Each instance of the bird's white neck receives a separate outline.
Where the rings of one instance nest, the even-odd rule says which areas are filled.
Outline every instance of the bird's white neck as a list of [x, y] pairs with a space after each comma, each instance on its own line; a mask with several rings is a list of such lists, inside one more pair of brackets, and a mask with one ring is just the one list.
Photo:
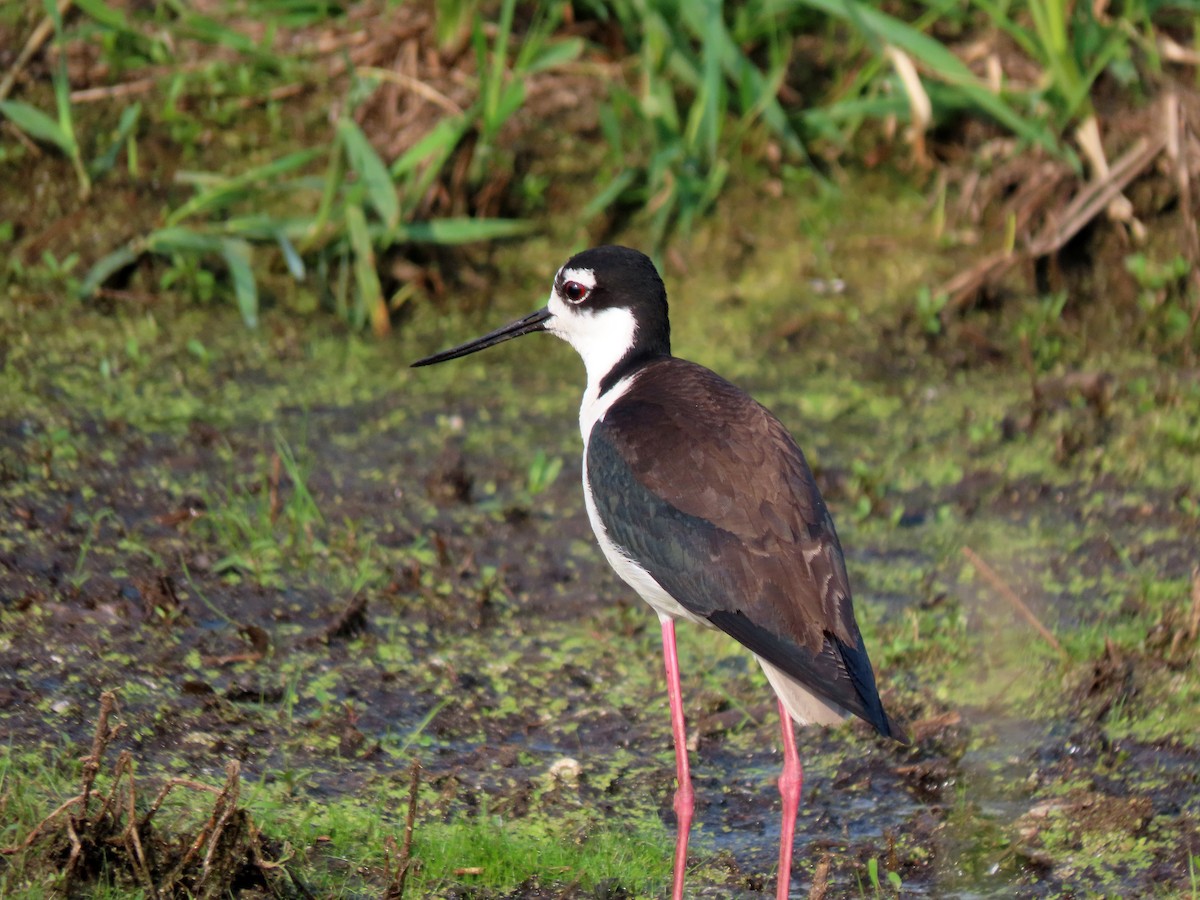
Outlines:
[[593, 383], [591, 377], [582, 399], [579, 417], [581, 433], [586, 453], [591, 431], [595, 424], [602, 419], [610, 407], [627, 392], [637, 374], [636, 372], [619, 381], [601, 395], [599, 382], [602, 375]]
[[548, 331], [566, 341], [580, 354], [586, 368], [589, 389], [598, 384], [632, 348], [636, 339], [637, 325], [632, 313], [628, 308], [616, 307], [597, 310], [570, 308], [556, 295], [552, 295], [548, 305], [553, 315], [546, 325]]
[[[553, 291], [547, 305], [553, 315], [547, 323], [547, 331], [571, 344], [583, 360], [588, 377], [580, 412], [580, 424], [585, 446], [592, 427], [604, 414], [611, 405], [628, 387], [631, 378], [623, 379], [601, 395], [601, 383], [634, 346], [637, 333], [637, 324], [632, 311], [624, 307], [612, 307], [595, 310], [577, 308]], [[571, 272], [572, 277], [582, 280], [585, 276], [578, 272]]]

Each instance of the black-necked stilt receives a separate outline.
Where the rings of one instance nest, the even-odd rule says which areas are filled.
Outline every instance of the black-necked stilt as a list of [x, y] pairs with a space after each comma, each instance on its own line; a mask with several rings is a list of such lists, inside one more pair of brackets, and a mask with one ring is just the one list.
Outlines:
[[907, 743], [905, 733], [885, 714], [853, 611], [850, 588], [838, 536], [802, 451], [777, 418], [749, 396], [705, 367], [671, 356], [666, 290], [650, 258], [628, 247], [604, 246], [576, 254], [558, 272], [546, 307], [475, 340], [415, 362], [418, 367], [457, 358], [525, 334], [545, 330], [569, 342], [583, 358], [588, 378], [580, 412], [585, 502], [591, 524], [609, 565], [660, 615], [678, 778], [674, 804], [678, 822], [672, 897], [681, 898], [693, 804], [674, 629], [676, 618], [716, 626], [754, 652], [778, 698], [783, 727], [784, 765], [779, 784], [783, 805], [777, 898], [788, 897], [794, 826], [803, 777], [789, 717], [801, 724], [833, 724], [854, 713], [885, 735]]

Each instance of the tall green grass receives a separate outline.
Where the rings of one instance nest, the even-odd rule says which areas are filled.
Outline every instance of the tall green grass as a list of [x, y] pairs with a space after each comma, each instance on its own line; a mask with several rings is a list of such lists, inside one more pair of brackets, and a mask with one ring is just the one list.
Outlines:
[[420, 201], [467, 132], [474, 128], [491, 137], [514, 107], [511, 99], [501, 108], [488, 92], [477, 108], [444, 121], [391, 165], [381, 158], [360, 126], [347, 114], [334, 124], [330, 142], [324, 146], [294, 151], [235, 173], [191, 172], [183, 175], [196, 189], [191, 198], [168, 212], [161, 227], [139, 236], [97, 261], [81, 282], [80, 293], [88, 297], [113, 275], [151, 253], [179, 262], [182, 257], [216, 258], [225, 265], [239, 309], [248, 326], [257, 326], [260, 301], [256, 270], [266, 254], [280, 261], [294, 280], [304, 281], [312, 268], [329, 275], [332, 306], [357, 329], [369, 325], [380, 335], [389, 329], [389, 303], [378, 275], [377, 253], [402, 242], [454, 245], [527, 234], [529, 223], [507, 219], [454, 217], [422, 221], [417, 214]]
[[[713, 208], [725, 190], [736, 159], [753, 170], [763, 134], [777, 145], [785, 165], [807, 166], [809, 146], [818, 141], [845, 152], [866, 124], [913, 120], [923, 129], [967, 118], [986, 118], [1028, 147], [1080, 166], [1080, 143], [1096, 143], [1095, 92], [1102, 78], [1136, 101], [1161, 69], [1158, 38], [1167, 23], [1173, 36], [1196, 32], [1197, 12], [1186, 4], [1137, 2], [1097, 13], [1090, 4], [1050, 0], [975, 0], [963, 5], [913, 1], [883, 10], [862, 0], [622, 0], [573, 3], [571, 33], [561, 4], [440, 0], [435, 5], [437, 38], [445, 48], [463, 42], [474, 102], [444, 118], [395, 158], [383, 158], [354, 117], [354, 109], [393, 73], [376, 68], [353, 72], [343, 96], [332, 98], [342, 112], [310, 146], [285, 148], [218, 171], [180, 171], [176, 178], [190, 193], [170, 201], [159, 223], [98, 258], [77, 285], [81, 296], [92, 296], [119, 274], [154, 257], [164, 261], [175, 287], [214, 267], [223, 273], [247, 325], [258, 323], [264, 273], [272, 269], [317, 293], [353, 327], [387, 332], [392, 312], [412, 291], [380, 279], [380, 255], [399, 244], [455, 245], [521, 236], [532, 227], [528, 222], [466, 215], [426, 218], [424, 202], [448, 172], [467, 172], [466, 188], [517, 165], [506, 131], [527, 104], [529, 78], [573, 64], [586, 54], [617, 64], [620, 77], [597, 82], [597, 118], [606, 151], [584, 220], [640, 218], [658, 250]], [[305, 77], [307, 60], [276, 39], [283, 29], [326, 22], [340, 14], [332, 4], [257, 2], [247, 7], [268, 25], [254, 40], [219, 13], [201, 13], [177, 1], [133, 11], [101, 0], [81, 0], [65, 21], [53, 0], [43, 2], [54, 23], [53, 114], [24, 99], [0, 99], [0, 111], [12, 127], [70, 159], [83, 200], [124, 153], [131, 172], [137, 169], [139, 143], [163, 139], [188, 144], [206, 127], [194, 110], [199, 99], [225, 128], [241, 128], [246, 106], [266, 104], [274, 88]], [[97, 46], [114, 71], [136, 72], [152, 65], [157, 86], [150, 99], [124, 105], [114, 129], [82, 132], [67, 82], [67, 48], [81, 42]], [[935, 35], [948, 33], [1006, 50], [990, 54], [1000, 78], [986, 77]], [[172, 65], [172, 48], [186, 42], [212, 49], [213, 63]], [[624, 46], [586, 45], [578, 24], [602, 21]], [[818, 83], [801, 83], [797, 72], [812, 71], [811, 54], [822, 56]], [[1018, 82], [1005, 75], [1007, 60], [1036, 75]], [[522, 190], [518, 171], [509, 190]]]
[[[596, 215], [615, 204], [640, 210], [648, 220], [653, 244], [660, 249], [675, 231], [687, 233], [696, 217], [708, 211], [722, 193], [738, 143], [753, 125], [760, 123], [793, 155], [804, 155], [800, 137], [776, 96], [787, 71], [788, 41], [786, 22], [764, 2], [751, 2], [732, 13], [718, 0], [695, 2], [663, 2], [659, 0], [625, 0], [592, 7], [594, 15], [616, 19], [636, 62], [635, 86], [614, 85], [598, 116], [609, 150], [606, 180], [586, 208], [585, 215]], [[763, 69], [745, 51], [746, 46], [761, 50], [767, 61]]]
[[[93, 264], [78, 284], [78, 294], [89, 298], [119, 273], [157, 256], [174, 272], [202, 271], [215, 262], [224, 270], [241, 315], [250, 328], [258, 324], [263, 270], [276, 265], [297, 282], [322, 277], [315, 289], [353, 326], [388, 331], [391, 300], [380, 280], [378, 254], [399, 243], [450, 245], [493, 240], [528, 233], [529, 222], [470, 216], [424, 219], [419, 207], [432, 185], [471, 135], [477, 137], [472, 172], [480, 179], [497, 160], [500, 130], [524, 102], [524, 78], [574, 59], [582, 48], [580, 40], [551, 38], [558, 20], [548, 3], [524, 35], [512, 35], [515, 2], [505, 0], [499, 29], [494, 35], [476, 18], [471, 40], [478, 60], [478, 101], [470, 108], [447, 118], [395, 160], [383, 160], [351, 113], [380, 84], [376, 72], [356, 74], [326, 140], [230, 171], [180, 171], [175, 178], [192, 193], [165, 210], [160, 224], [112, 249]], [[55, 18], [54, 44], [58, 62], [53, 78], [57, 118], [20, 99], [0, 102], [0, 110], [12, 125], [36, 141], [51, 144], [70, 159], [79, 177], [81, 200], [90, 195], [92, 177], [112, 167], [123, 148], [133, 169], [139, 140], [193, 140], [199, 126], [179, 101], [192, 90], [221, 94], [227, 78], [248, 97], [265, 102], [272, 86], [303, 63], [276, 49], [270, 37], [275, 28], [336, 13], [306, 5], [255, 4], [272, 25], [263, 41], [253, 41], [232, 26], [173, 2], [137, 16], [100, 0], [84, 0], [72, 24], [65, 25], [53, 0], [46, 0], [46, 8]], [[99, 138], [79, 134], [66, 71], [67, 48], [77, 42], [97, 44], [122, 67], [163, 60], [163, 47], [184, 41], [206, 44], [241, 61], [191, 73], [183, 64], [159, 77], [164, 105], [139, 121], [141, 105], [126, 106], [115, 134], [89, 165], [86, 150]], [[238, 116], [217, 112], [238, 128]], [[231, 113], [245, 104], [227, 104]]]
[[[617, 85], [600, 111], [600, 122], [610, 149], [607, 179], [586, 211], [593, 215], [617, 203], [642, 211], [658, 246], [715, 204], [729, 175], [729, 160], [743, 154], [742, 140], [753, 126], [773, 138], [794, 164], [806, 164], [805, 146], [820, 140], [840, 150], [851, 149], [855, 136], [866, 124], [913, 121], [915, 107], [928, 105], [930, 120], [915, 123], [925, 129], [968, 118], [987, 119], [1018, 139], [1019, 145], [1065, 160], [1078, 169], [1094, 110], [1092, 95], [1105, 74], [1136, 102], [1161, 68], [1157, 40], [1162, 22], [1196, 34], [1196, 11], [1185, 4], [1133, 4], [1099, 13], [1090, 5], [1053, 0], [976, 0], [961, 6], [917, 1], [883, 9], [859, 0], [760, 0], [730, 5], [716, 0], [621, 0], [610, 4], [587, 4], [593, 15], [618, 21], [636, 66], [631, 86]], [[1000, 46], [991, 36], [1003, 35], [1012, 47], [991, 57], [1002, 75], [997, 83], [972, 68], [934, 33], [958, 33], [964, 46], [976, 38]], [[818, 35], [831, 68], [826, 86], [788, 82], [800, 34]], [[1003, 75], [1006, 62], [1037, 75], [1019, 83]], [[785, 85], [790, 95], [812, 99], [786, 109], [778, 99]], [[916, 78], [906, 78], [897, 59], [909, 60]]]

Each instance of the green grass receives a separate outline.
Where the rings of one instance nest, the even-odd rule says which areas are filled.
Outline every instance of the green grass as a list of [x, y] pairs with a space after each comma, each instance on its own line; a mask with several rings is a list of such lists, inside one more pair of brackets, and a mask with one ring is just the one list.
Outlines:
[[[399, 243], [460, 244], [513, 236], [528, 231], [527, 223], [473, 216], [447, 216], [427, 221], [419, 211], [429, 189], [469, 131], [483, 134], [477, 178], [498, 160], [484, 161], [500, 129], [521, 104], [523, 77], [570, 60], [581, 50], [579, 41], [549, 41], [553, 17], [515, 41], [520, 51], [509, 61], [507, 28], [498, 36], [495, 48], [480, 47], [482, 72], [479, 104], [444, 122], [398, 159], [384, 163], [351, 115], [356, 104], [368, 98], [381, 81], [369, 71], [349, 79], [349, 94], [338, 101], [346, 111], [312, 147], [294, 147], [278, 155], [274, 147], [291, 143], [269, 92], [303, 73], [303, 61], [289, 58], [268, 39], [259, 45], [243, 36], [240, 21], [222, 22], [170, 3], [131, 17], [99, 0], [77, 4], [83, 14], [64, 26], [52, 2], [59, 67], [53, 75], [57, 122], [26, 101], [3, 101], [0, 112], [33, 139], [52, 144], [69, 157], [79, 177], [81, 200], [90, 195], [92, 178], [111, 169], [123, 152], [131, 175], [159, 159], [137, 149], [154, 140], [189, 145], [215, 123], [195, 113], [195, 100], [207, 94], [209, 116], [238, 129], [236, 139], [252, 146], [249, 166], [242, 159], [221, 170], [181, 169], [175, 180], [191, 187], [191, 195], [167, 208], [160, 223], [94, 259], [72, 290], [89, 299], [117, 275], [156, 257], [166, 262], [165, 285], [204, 293], [207, 268], [218, 262], [247, 326], [258, 324], [264, 269], [277, 267], [301, 285], [312, 268], [330, 276], [333, 306], [353, 325], [385, 333], [389, 325], [389, 306], [405, 299], [385, 295], [376, 272], [376, 253]], [[234, 55], [236, 77], [225, 83], [232, 70], [214, 66], [158, 74], [156, 88], [166, 93], [166, 104], [146, 109], [136, 102], [125, 107], [113, 135], [82, 134], [69, 96], [66, 69], [67, 48], [82, 43], [101, 48], [118, 71], [158, 62], [169, 42], [196, 42]], [[259, 142], [240, 111], [246, 99], [268, 107], [266, 142]], [[274, 30], [308, 25], [266, 6]], [[84, 165], [84, 148], [98, 147], [94, 165]], [[25, 278], [20, 262], [10, 264], [9, 277]]]
[[[439, 897], [465, 886], [507, 892], [529, 884], [569, 885], [584, 892], [605, 884], [618, 884], [638, 897], [656, 896], [670, 877], [669, 837], [656, 818], [623, 821], [619, 826], [581, 813], [566, 818], [538, 816], [508, 818], [483, 812], [473, 816], [454, 816], [446, 820], [420, 812], [416, 818], [411, 854], [415, 864], [407, 881], [413, 896]], [[402, 842], [405, 802], [396, 797], [344, 798], [316, 801], [298, 793], [293, 778], [272, 778], [272, 785], [246, 784], [241, 802], [263, 834], [284, 847], [300, 848], [317, 859], [340, 863], [312, 868], [285, 861], [320, 896], [339, 896], [383, 888], [390, 838]], [[0, 755], [0, 780], [5, 804], [0, 846], [18, 845], [61, 800], [77, 792], [78, 771], [65, 772], [58, 766], [8, 750]], [[42, 869], [37, 855], [11, 854], [0, 874], [0, 887], [6, 897], [41, 897], [54, 872]], [[205, 811], [189, 808], [196, 793], [179, 789], [154, 818], [169, 839], [189, 840], [202, 823]], [[100, 875], [88, 896], [132, 898], [142, 896], [141, 889], [123, 882], [114, 883]], [[144, 793], [139, 810], [143, 815], [157, 778], [139, 777]], [[109, 789], [110, 780], [104, 772], [95, 785], [100, 795]], [[73, 764], [68, 750], [60, 764]]]
[[[412, 886], [424, 896], [441, 896], [451, 885], [478, 884], [495, 890], [512, 891], [522, 885], [562, 883], [584, 892], [606, 884], [618, 884], [640, 897], [658, 896], [670, 879], [670, 838], [656, 819], [614, 824], [582, 821], [576, 824], [555, 820], [511, 821], [495, 816], [481, 815], [477, 818], [418, 828], [412, 854], [422, 861]], [[461, 872], [472, 870], [465, 878]]]
[[[418, 896], [442, 896], [465, 885], [507, 892], [532, 884], [564, 884], [580, 890], [615, 884], [639, 897], [655, 896], [670, 875], [669, 835], [654, 815], [625, 810], [618, 825], [595, 810], [528, 812], [520, 816], [503, 816], [482, 810], [474, 814], [444, 812], [438, 790], [424, 789], [415, 811], [409, 887]], [[313, 788], [317, 772], [288, 766], [285, 762], [259, 780], [242, 784], [236, 800], [268, 843], [265, 850], [322, 897], [382, 890], [394, 868], [408, 807], [407, 793], [385, 778], [352, 794], [329, 796]], [[46, 820], [52, 810], [80, 792], [80, 747], [61, 746], [56, 753], [24, 752], [10, 745], [0, 752], [0, 847], [10, 848], [0, 878], [5, 897], [34, 897], [60, 878], [46, 847], [67, 845], [64, 818]], [[100, 760], [90, 811], [98, 818], [106, 796], [120, 799], [104, 829], [122, 834], [130, 812], [124, 797], [133, 796], [139, 818], [146, 818], [152, 800], [159, 802], [152, 829], [142, 828], [142, 840], [163, 842], [156, 853], [179, 852], [201, 833], [219, 783], [190, 773], [145, 772], [136, 758], [109, 752]], [[143, 895], [116, 840], [109, 852], [111, 871], [93, 872], [88, 878], [89, 896], [136, 897]], [[539, 790], [551, 797], [575, 792], [569, 766], [563, 775], [545, 774]], [[76, 828], [85, 836], [91, 832], [77, 806]], [[185, 779], [160, 795], [170, 773]], [[296, 691], [311, 694], [312, 681]], [[27, 850], [25, 838], [37, 834]]]
[[[632, 216], [646, 226], [648, 244], [658, 253], [726, 198], [731, 156], [773, 153], [783, 178], [808, 167], [811, 147], [851, 150], [859, 131], [913, 118], [916, 92], [927, 98], [931, 128], [968, 117], [992, 120], [1022, 142], [1076, 165], [1097, 120], [1092, 98], [1101, 81], [1116, 85], [1129, 103], [1146, 100], [1162, 68], [1157, 39], [1166, 27], [1194, 31], [1195, 17], [1183, 4], [1132, 4], [1097, 18], [1088, 6], [1045, 0], [1009, 4], [983, 0], [960, 7], [915, 2], [888, 14], [867, 3], [806, 0], [736, 4], [643, 0], [580, 4], [574, 15], [613, 26], [624, 46], [611, 50], [567, 32], [562, 5], [542, 1], [517, 11], [517, 3], [438, 2], [435, 27], [441, 47], [470, 46], [473, 101], [463, 107], [441, 98], [447, 113], [386, 160], [355, 117], [358, 108], [401, 75], [369, 65], [348, 71], [312, 109], [300, 110], [312, 137], [296, 138], [291, 127], [294, 108], [274, 95], [298, 85], [323, 91], [311, 48], [292, 49], [283, 38], [295, 29], [342, 26], [341, 15], [323, 5], [253, 4], [267, 29], [253, 39], [235, 9], [202, 14], [176, 2], [130, 12], [98, 0], [77, 4], [78, 14], [64, 22], [47, 0], [58, 62], [49, 75], [55, 113], [44, 112], [47, 96], [0, 100], [0, 110], [16, 129], [68, 157], [84, 201], [98, 178], [115, 177], [121, 160], [131, 181], [172, 172], [176, 187], [157, 222], [87, 258], [45, 251], [38, 266], [10, 259], [6, 275], [14, 281], [50, 280], [88, 299], [127, 279], [132, 269], [154, 271], [160, 287], [186, 291], [199, 301], [230, 294], [248, 326], [256, 327], [265, 293], [326, 305], [355, 328], [386, 334], [396, 313], [421, 290], [404, 279], [381, 278], [382, 257], [405, 245], [449, 246], [503, 240], [528, 233], [531, 222], [471, 212], [471, 194], [521, 162], [510, 137], [529, 100], [526, 84], [545, 72], [577, 72], [585, 58], [601, 59], [621, 76], [603, 79], [596, 112], [604, 144], [598, 172], [583, 160], [593, 192], [577, 220], [585, 226]], [[151, 71], [155, 87], [145, 99], [113, 101], [100, 116], [83, 115], [71, 98], [65, 59], [82, 43], [124, 77]], [[1037, 78], [989, 85], [933, 33], [981, 34], [1002, 33]], [[552, 175], [530, 171], [514, 177], [507, 207], [538, 208]], [[1189, 331], [1186, 308], [1163, 311], [1161, 328]], [[791, 81], [793, 66], [827, 68], [813, 83]], [[819, 64], [797, 42], [808, 33], [820, 36]], [[450, 211], [428, 212], [437, 193], [452, 193]], [[916, 84], [894, 64], [898, 54], [912, 61]], [[18, 145], [4, 157], [18, 168], [29, 160]], [[314, 110], [336, 107], [340, 115], [316, 124]], [[180, 44], [196, 55], [171, 66]]]
[[[81, 202], [89, 199], [92, 187], [92, 174], [84, 163], [78, 131], [69, 97], [69, 85], [66, 54], [61, 52], [51, 75], [57, 116], [51, 117], [36, 107], [19, 101], [0, 100], [0, 112], [19, 129], [34, 139], [46, 142], [55, 146], [70, 159], [79, 184], [78, 193]], [[129, 136], [139, 115], [136, 103], [123, 113], [118, 138], [107, 152], [97, 160], [96, 169], [100, 170], [111, 166], [123, 140]], [[62, 47], [64, 35], [61, 11], [57, 3], [47, 1], [44, 5], [47, 14], [53, 23], [56, 42]]]
[[200, 523], [200, 530], [208, 533], [224, 554], [213, 566], [218, 573], [245, 573], [263, 586], [282, 587], [281, 569], [288, 567], [307, 568], [319, 556], [328, 555], [328, 549], [320, 535], [328, 534], [327, 523], [306, 483], [308, 474], [286, 441], [276, 435], [274, 450], [269, 456], [256, 460], [255, 472], [245, 484], [234, 483], [210, 494], [206, 512]]

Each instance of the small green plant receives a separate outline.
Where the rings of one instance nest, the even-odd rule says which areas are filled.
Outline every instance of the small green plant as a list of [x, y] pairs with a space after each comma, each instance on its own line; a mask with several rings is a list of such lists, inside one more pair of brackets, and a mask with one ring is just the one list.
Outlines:
[[923, 331], [928, 335], [934, 336], [940, 334], [943, 328], [942, 314], [948, 302], [948, 295], [943, 292], [934, 293], [926, 286], [921, 286], [918, 291], [915, 303], [915, 311], [917, 319]]
[[[687, 233], [696, 217], [707, 211], [720, 195], [730, 169], [723, 146], [739, 141], [754, 123], [763, 122], [791, 154], [802, 154], [801, 142], [775, 96], [787, 66], [779, 17], [760, 4], [758, 12], [735, 15], [735, 24], [745, 33], [733, 34], [719, 0], [682, 4], [667, 0], [628, 0], [613, 5], [611, 14], [619, 21], [630, 45], [636, 49], [641, 81], [636, 93], [621, 87], [613, 87], [610, 102], [600, 110], [600, 123], [609, 148], [607, 180], [583, 211], [588, 218], [615, 205], [642, 209], [650, 224], [653, 244], [660, 249], [674, 230]], [[766, 47], [769, 63], [765, 72], [742, 50], [749, 44]], [[739, 114], [730, 130], [727, 123], [735, 110]]]
[[[71, 103], [61, 6], [54, 0], [44, 0], [43, 5], [54, 26], [58, 46], [57, 63], [51, 75], [55, 100], [55, 117], [30, 104], [14, 100], [0, 100], [0, 112], [16, 127], [35, 140], [53, 145], [70, 160], [79, 183], [79, 198], [86, 201], [91, 194], [93, 182], [113, 168], [123, 147], [127, 150], [131, 170], [136, 168], [136, 144], [135, 133], [142, 105], [134, 103], [123, 110], [116, 128], [109, 136], [108, 146], [89, 163], [85, 162], [82, 144]], [[86, 2], [77, 5], [84, 7], [106, 9], [102, 3]]]
[[475, 56], [479, 98], [464, 116], [479, 138], [471, 157], [471, 180], [479, 184], [498, 165], [512, 167], [512, 153], [499, 140], [501, 131], [526, 101], [526, 84], [531, 76], [573, 61], [581, 55], [584, 43], [578, 37], [550, 40], [561, 20], [561, 6], [542, 3], [533, 5], [533, 16], [514, 55], [510, 58], [509, 45], [512, 41], [514, 17], [517, 6], [515, 0], [503, 0], [490, 48], [482, 16], [472, 18], [471, 41]]
[[[358, 329], [369, 325], [378, 335], [388, 332], [390, 310], [408, 296], [412, 286], [402, 286], [396, 297], [386, 298], [378, 273], [377, 252], [398, 243], [458, 244], [508, 237], [528, 232], [527, 222], [467, 216], [425, 220], [421, 210], [431, 186], [471, 130], [479, 136], [471, 163], [475, 179], [496, 166], [499, 131], [525, 101], [525, 82], [530, 75], [568, 62], [583, 52], [580, 38], [550, 40], [561, 16], [559, 8], [540, 4], [514, 56], [509, 55], [516, 1], [506, 0], [490, 45], [480, 17], [473, 17], [472, 42], [476, 53], [479, 84], [478, 100], [469, 109], [446, 118], [389, 166], [348, 112], [335, 123], [332, 140], [319, 147], [295, 151], [235, 173], [182, 172], [178, 178], [196, 189], [192, 197], [168, 212], [162, 225], [103, 256], [84, 277], [78, 293], [89, 297], [115, 274], [154, 254], [172, 261], [162, 281], [168, 287], [181, 283], [201, 298], [221, 293], [207, 265], [215, 259], [223, 266], [244, 321], [255, 328], [259, 314], [259, 282], [256, 273], [268, 254], [280, 261], [295, 282], [306, 280], [310, 269], [316, 269], [336, 311]], [[258, 66], [277, 69], [283, 61], [222, 24], [172, 4], [172, 29], [247, 56]], [[348, 94], [348, 108], [370, 95], [389, 72], [368, 68], [355, 72]], [[187, 84], [179, 77], [169, 85], [165, 114], [187, 126], [192, 120], [174, 106]], [[129, 27], [121, 18], [103, 23], [120, 34]], [[313, 178], [313, 170], [323, 168], [324, 178]], [[251, 81], [237, 91], [250, 92]]]
[[81, 543], [74, 568], [71, 574], [68, 578], [68, 582], [75, 590], [79, 590], [87, 581], [89, 577], [86, 570], [86, 562], [99, 533], [101, 527], [106, 519], [115, 518], [115, 513], [110, 509], [103, 509], [95, 515], [90, 517], [81, 517], [81, 521], [87, 521], [87, 529], [84, 539]]
[[[296, 151], [230, 176], [193, 172], [189, 177], [198, 189], [196, 195], [167, 214], [163, 225], [102, 257], [85, 276], [78, 292], [89, 297], [113, 275], [148, 254], [163, 255], [173, 260], [163, 283], [169, 287], [182, 279], [201, 297], [216, 294], [216, 285], [203, 260], [216, 257], [224, 263], [240, 313], [249, 328], [258, 326], [259, 292], [254, 258], [272, 247], [297, 282], [307, 277], [304, 255], [317, 255], [322, 271], [334, 266], [344, 274], [334, 279], [335, 305], [356, 328], [370, 323], [378, 334], [388, 331], [388, 310], [376, 270], [375, 248], [403, 241], [456, 244], [516, 235], [527, 231], [526, 223], [495, 219], [446, 219], [420, 223], [403, 221], [412, 212], [402, 209], [393, 177], [357, 124], [347, 118], [338, 123], [332, 148]], [[325, 155], [326, 177], [315, 185], [306, 172]], [[427, 158], [443, 154], [446, 140], [420, 145]], [[402, 157], [400, 171], [419, 179], [418, 162]]]
[[1067, 346], [1067, 336], [1062, 321], [1062, 315], [1069, 297], [1065, 290], [1042, 296], [1027, 306], [1016, 327], [1016, 333], [1023, 342], [1027, 342], [1033, 362], [1038, 371], [1047, 371], [1060, 360]]
[[1188, 277], [1192, 267], [1182, 253], [1164, 261], [1153, 260], [1147, 254], [1138, 252], [1125, 257], [1125, 267], [1138, 285], [1138, 305], [1146, 317], [1147, 330], [1155, 332], [1168, 343], [1175, 343], [1188, 336], [1194, 328], [1193, 312], [1188, 309]]
[[282, 585], [284, 571], [289, 562], [303, 562], [326, 547], [316, 528], [324, 523], [324, 518], [306, 483], [308, 472], [297, 460], [290, 446], [281, 438], [277, 438], [273, 455], [263, 462], [260, 478], [246, 486], [215, 492], [211, 499], [208, 512], [201, 521], [225, 553], [214, 565], [215, 571], [232, 574], [248, 574], [261, 584], [276, 587]]
[[[1133, 44], [1129, 37], [1140, 37], [1136, 25], [1140, 15], [1113, 18], [1097, 16], [1092, 8], [1058, 0], [1032, 0], [1027, 4], [1028, 18], [1020, 15], [1009, 4], [977, 0], [974, 5], [985, 13], [996, 27], [1011, 38], [1043, 72], [1041, 97], [1054, 127], [1060, 134], [1094, 116], [1090, 95], [1095, 81], [1106, 69], [1115, 72], [1127, 85], [1138, 77], [1131, 60]], [[1153, 40], [1143, 45], [1152, 49]]]
[[66, 69], [67, 59], [62, 43], [63, 27], [60, 7], [55, 0], [42, 0], [46, 13], [52, 19], [59, 48], [58, 61], [52, 75], [57, 116], [52, 118], [33, 106], [17, 101], [0, 100], [0, 111], [16, 126], [34, 138], [54, 145], [71, 160], [79, 183], [79, 197], [85, 201], [91, 193], [91, 178], [83, 161], [82, 152], [75, 125], [70, 98], [70, 85]]
[[74, 274], [80, 262], [79, 254], [73, 252], [60, 259], [49, 249], [45, 249], [38, 260], [28, 263], [24, 262], [19, 253], [11, 254], [0, 269], [0, 279], [28, 285], [31, 289], [41, 291], [70, 293], [77, 288], [79, 281]]
[[[881, 895], [884, 891], [879, 875], [879, 861], [873, 857], [868, 860], [868, 877], [873, 891], [876, 896]], [[902, 887], [902, 880], [898, 873], [889, 870], [885, 876], [888, 883], [897, 896], [900, 892]]]
[[858, 36], [870, 56], [839, 85], [838, 93], [822, 106], [805, 111], [800, 118], [806, 127], [840, 145], [846, 143], [849, 134], [863, 122], [894, 117], [902, 121], [910, 121], [911, 111], [906, 85], [890, 64], [889, 47], [911, 58], [920, 71], [923, 90], [928, 94], [933, 123], [967, 108], [994, 120], [1024, 141], [1061, 156], [1065, 151], [1053, 130], [1033, 116], [1020, 112], [1016, 100], [984, 83], [958, 56], [936, 39], [924, 32], [936, 22], [959, 15], [946, 7], [926, 10], [911, 24], [880, 10], [877, 5], [848, 0], [795, 0], [790, 6], [816, 11], [847, 24]]
[[70, 430], [65, 427], [57, 427], [49, 430], [47, 434], [35, 444], [35, 453], [41, 465], [41, 470], [44, 478], [48, 480], [56, 476], [55, 467], [57, 463], [73, 463], [79, 459], [79, 453], [75, 438]]
[[527, 477], [527, 490], [530, 496], [535, 496], [543, 492], [551, 486], [557, 478], [563, 466], [563, 461], [561, 457], [549, 458], [543, 449], [539, 448], [530, 464]]
[[189, 338], [185, 344], [187, 352], [204, 366], [210, 365], [213, 359], [213, 355], [202, 341], [197, 338]]

